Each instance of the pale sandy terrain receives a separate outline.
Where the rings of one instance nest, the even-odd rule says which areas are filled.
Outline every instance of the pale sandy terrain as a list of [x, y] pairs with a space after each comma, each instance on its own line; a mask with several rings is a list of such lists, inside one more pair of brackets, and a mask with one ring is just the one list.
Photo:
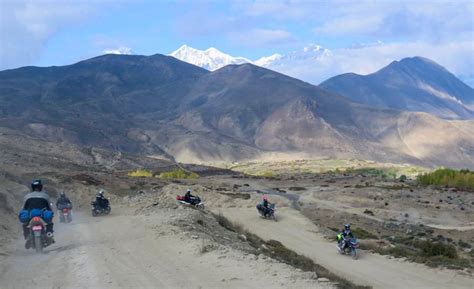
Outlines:
[[38, 255], [23, 248], [23, 241], [19, 240], [9, 251], [9, 256], [0, 263], [0, 284], [2, 289], [33, 288], [295, 288], [331, 288], [330, 283], [317, 281], [311, 274], [298, 271], [289, 266], [264, 257], [259, 257], [229, 248], [221, 247], [206, 253], [199, 252], [204, 240], [191, 237], [169, 223], [179, 217], [176, 210], [165, 210], [146, 215], [129, 214], [127, 210], [114, 210], [113, 215], [95, 219], [84, 213], [77, 214], [72, 224], [58, 224], [56, 230], [56, 244], [46, 249], [46, 254]]

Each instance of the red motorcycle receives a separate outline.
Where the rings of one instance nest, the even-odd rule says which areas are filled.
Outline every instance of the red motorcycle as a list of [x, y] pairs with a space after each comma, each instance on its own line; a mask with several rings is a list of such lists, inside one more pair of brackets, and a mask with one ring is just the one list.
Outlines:
[[70, 223], [72, 221], [72, 217], [71, 210], [70, 208], [64, 208], [60, 210], [59, 211], [61, 212], [58, 212], [59, 216], [60, 223]]
[[36, 216], [38, 217], [33, 217], [30, 221], [28, 225], [28, 228], [30, 228], [30, 233], [29, 235], [30, 241], [37, 253], [42, 253], [44, 247], [48, 246], [47, 242], [46, 229], [46, 223], [41, 219], [43, 218]]

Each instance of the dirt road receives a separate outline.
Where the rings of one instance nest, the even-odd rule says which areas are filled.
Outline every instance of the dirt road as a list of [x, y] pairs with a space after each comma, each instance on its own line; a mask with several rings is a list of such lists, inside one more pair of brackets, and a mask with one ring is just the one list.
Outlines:
[[450, 288], [474, 288], [474, 279], [467, 276], [457, 274], [456, 271], [432, 269], [420, 264], [416, 264], [388, 258], [377, 254], [362, 253], [359, 260], [353, 260], [347, 256], [341, 256], [337, 253], [335, 243], [331, 243], [324, 239], [318, 232], [318, 228], [295, 210], [284, 208], [277, 212], [278, 222], [258, 218], [254, 209], [240, 208], [238, 209], [228, 209], [221, 211], [225, 216], [266, 240], [273, 239], [281, 242], [290, 249], [311, 258], [317, 263], [324, 266], [331, 271], [360, 285], [370, 285], [376, 288], [428, 288], [432, 289], [437, 288], [443, 289]]
[[37, 255], [31, 250], [25, 251], [22, 239], [11, 249], [10, 256], [0, 263], [0, 284], [2, 289], [37, 288], [225, 288], [330, 288], [329, 283], [320, 283], [284, 264], [227, 248], [214, 250], [204, 254], [198, 250], [204, 241], [191, 238], [168, 223], [177, 216], [175, 211], [157, 212], [148, 216], [128, 214], [116, 209], [111, 216], [93, 218], [85, 214], [76, 214], [72, 224], [57, 224], [55, 229], [56, 243], [47, 249], [44, 255]]

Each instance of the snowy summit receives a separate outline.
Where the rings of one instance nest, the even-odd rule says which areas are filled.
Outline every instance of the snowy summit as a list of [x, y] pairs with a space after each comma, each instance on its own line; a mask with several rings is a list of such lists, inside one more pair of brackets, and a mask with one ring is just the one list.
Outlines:
[[230, 64], [234, 64], [251, 63], [251, 61], [245, 58], [241, 57], [234, 57], [230, 55], [224, 53], [213, 47], [209, 48], [205, 50], [201, 50], [190, 47], [185, 44], [178, 49], [169, 54], [178, 59], [201, 67], [211, 71], [218, 69], [222, 67]]

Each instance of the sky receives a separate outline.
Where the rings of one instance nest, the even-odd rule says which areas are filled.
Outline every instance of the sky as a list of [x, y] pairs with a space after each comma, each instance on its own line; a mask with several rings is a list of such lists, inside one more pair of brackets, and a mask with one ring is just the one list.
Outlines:
[[415, 0], [383, 1], [368, 0], [300, 1], [292, 0], [252, 1], [240, 0], [218, 1], [190, 0], [163, 1], [61, 0], [38, 0], [24, 1], [0, 0], [0, 70], [30, 65], [45, 66], [69, 64], [112, 51], [148, 55], [159, 53], [168, 54], [184, 44], [200, 49], [215, 47], [224, 52], [236, 56], [242, 56], [252, 60], [275, 53], [283, 54], [301, 50], [309, 44], [316, 44], [330, 50], [333, 56], [330, 65], [322, 66], [324, 76], [344, 72], [371, 73], [394, 60], [417, 55], [428, 57], [444, 66], [470, 85], [474, 87], [474, 1]]

